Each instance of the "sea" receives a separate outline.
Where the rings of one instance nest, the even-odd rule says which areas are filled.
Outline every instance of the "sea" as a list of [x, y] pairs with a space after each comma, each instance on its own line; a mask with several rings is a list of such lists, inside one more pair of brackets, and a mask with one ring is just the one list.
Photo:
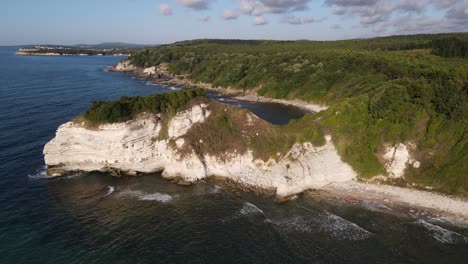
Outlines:
[[[0, 263], [58, 263], [200, 263], [468, 263], [468, 225], [455, 219], [440, 217], [425, 218], [378, 203], [342, 200], [314, 192], [298, 196], [287, 202], [278, 203], [271, 197], [234, 191], [220, 182], [206, 181], [190, 186], [180, 186], [162, 178], [158, 173], [137, 177], [116, 177], [98, 172], [77, 174], [59, 178], [47, 179], [42, 151], [45, 143], [52, 139], [59, 125], [83, 113], [94, 100], [113, 100], [121, 97], [170, 92], [181, 88], [155, 85], [122, 73], [107, 72], [106, 68], [120, 61], [124, 57], [50, 57], [14, 56], [16, 48], [0, 47]], [[279, 105], [241, 102], [218, 95], [210, 95], [214, 100], [249, 109], [262, 118], [274, 124], [284, 124], [305, 114], [299, 110]]]

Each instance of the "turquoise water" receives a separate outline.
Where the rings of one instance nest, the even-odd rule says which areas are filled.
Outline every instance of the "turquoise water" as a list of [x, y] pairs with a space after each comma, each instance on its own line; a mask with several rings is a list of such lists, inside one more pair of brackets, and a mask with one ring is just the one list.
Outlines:
[[[14, 49], [0, 48], [0, 263], [274, 263], [465, 263], [468, 258], [468, 227], [442, 219], [421, 219], [395, 211], [380, 204], [364, 203], [348, 203], [315, 195], [305, 195], [280, 205], [271, 199], [247, 193], [236, 196], [222, 183], [205, 182], [192, 186], [178, 186], [163, 179], [157, 174], [140, 177], [115, 178], [105, 174], [91, 173], [48, 180], [44, 178], [43, 145], [53, 137], [58, 126], [83, 112], [93, 100], [110, 100], [125, 95], [140, 95], [169, 91], [166, 87], [147, 85], [146, 81], [134, 79], [124, 74], [104, 72], [105, 67], [113, 64], [123, 58], [113, 57], [18, 57], [13, 55]], [[283, 123], [302, 114], [275, 105], [261, 106], [252, 104], [257, 114], [272, 122]], [[281, 115], [274, 112], [293, 112]]]

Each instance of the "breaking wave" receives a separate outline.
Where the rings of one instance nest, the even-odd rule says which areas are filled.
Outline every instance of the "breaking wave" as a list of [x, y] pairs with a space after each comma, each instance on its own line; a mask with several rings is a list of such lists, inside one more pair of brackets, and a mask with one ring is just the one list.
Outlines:
[[29, 174], [28, 177], [30, 179], [34, 179], [32, 180], [39, 179], [46, 179], [50, 177], [47, 174], [47, 170], [46, 166], [42, 166], [41, 168], [37, 170], [34, 174]]
[[253, 204], [248, 202], [245, 202], [242, 208], [240, 209], [239, 214], [244, 215], [259, 214], [263, 214], [263, 211], [259, 208]]
[[326, 232], [331, 234], [334, 238], [341, 239], [360, 240], [368, 238], [372, 234], [369, 231], [352, 222], [345, 219], [337, 215], [332, 214], [326, 211], [323, 217], [325, 225], [322, 225], [320, 229]]
[[318, 215], [312, 218], [306, 218], [302, 216], [296, 216], [272, 222], [276, 225], [279, 226], [281, 230], [288, 233], [293, 232], [314, 232], [325, 233], [331, 236], [335, 239], [342, 240], [362, 240], [368, 238], [372, 233], [354, 223], [343, 218], [325, 211], [325, 212]]
[[260, 215], [265, 216], [262, 210], [255, 205], [251, 203], [245, 201], [243, 205], [233, 216], [226, 218], [223, 219], [222, 222], [229, 222], [235, 220], [239, 218], [250, 216]]
[[156, 192], [154, 193], [147, 193], [140, 191], [127, 190], [125, 191], [119, 192], [116, 197], [123, 198], [128, 197], [135, 198], [142, 201], [151, 201], [168, 202], [172, 200], [173, 198], [171, 195], [163, 193]]
[[139, 197], [139, 200], [154, 201], [164, 202], [168, 202], [168, 201], [172, 200], [172, 196], [171, 196], [167, 194], [161, 193], [155, 192], [157, 193], [143, 195], [142, 197]]
[[34, 172], [36, 173], [30, 174], [29, 173], [28, 178], [32, 180], [45, 179], [52, 179], [52, 178], [60, 180], [74, 178], [82, 175], [82, 173], [77, 173], [65, 176], [55, 175], [48, 175], [47, 172], [47, 168], [45, 165]]
[[426, 228], [426, 232], [439, 242], [452, 244], [463, 243], [468, 243], [468, 238], [460, 234], [450, 230], [448, 230], [437, 225], [435, 225], [421, 219], [418, 220], [413, 223], [415, 223]]
[[105, 197], [110, 195], [111, 194], [115, 191], [115, 188], [114, 187], [109, 185], [108, 188], [107, 186], [108, 191], [105, 196]]

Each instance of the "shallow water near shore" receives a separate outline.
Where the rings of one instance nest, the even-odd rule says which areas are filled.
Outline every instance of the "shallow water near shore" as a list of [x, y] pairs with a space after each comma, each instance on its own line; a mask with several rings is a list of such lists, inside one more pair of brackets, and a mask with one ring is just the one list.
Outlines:
[[[284, 203], [277, 203], [270, 197], [263, 197], [250, 193], [235, 195], [221, 182], [203, 182], [190, 186], [179, 186], [161, 178], [159, 174], [117, 178], [102, 173], [88, 173], [47, 180], [42, 155], [43, 145], [53, 137], [58, 126], [83, 112], [95, 100], [117, 99], [121, 96], [143, 95], [171, 90], [167, 87], [147, 85], [146, 81], [134, 79], [125, 74], [105, 72], [105, 67], [113, 64], [123, 58], [111, 57], [17, 57], [13, 55], [15, 49], [0, 48], [0, 130], [0, 263], [377, 263], [464, 263], [468, 257], [468, 226], [449, 223], [446, 219], [418, 219], [379, 204], [366, 203], [352, 204], [317, 195], [305, 195]], [[275, 111], [283, 111], [280, 107], [272, 109], [254, 104], [265, 119]], [[285, 114], [286, 118], [297, 118], [301, 115]]]

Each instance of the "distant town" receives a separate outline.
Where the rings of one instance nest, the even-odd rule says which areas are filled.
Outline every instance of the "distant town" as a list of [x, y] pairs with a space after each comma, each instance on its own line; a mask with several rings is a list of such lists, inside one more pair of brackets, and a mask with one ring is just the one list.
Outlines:
[[[68, 46], [46, 45], [38, 45], [26, 47], [19, 48], [15, 55], [28, 56], [129, 56], [133, 52], [143, 47], [143, 46], [128, 44], [128, 47], [125, 47], [124, 44], [119, 43], [119, 47], [110, 47], [111, 43], [107, 45], [99, 44], [95, 46], [90, 45], [78, 46]], [[104, 48], [98, 46], [110, 46]]]

